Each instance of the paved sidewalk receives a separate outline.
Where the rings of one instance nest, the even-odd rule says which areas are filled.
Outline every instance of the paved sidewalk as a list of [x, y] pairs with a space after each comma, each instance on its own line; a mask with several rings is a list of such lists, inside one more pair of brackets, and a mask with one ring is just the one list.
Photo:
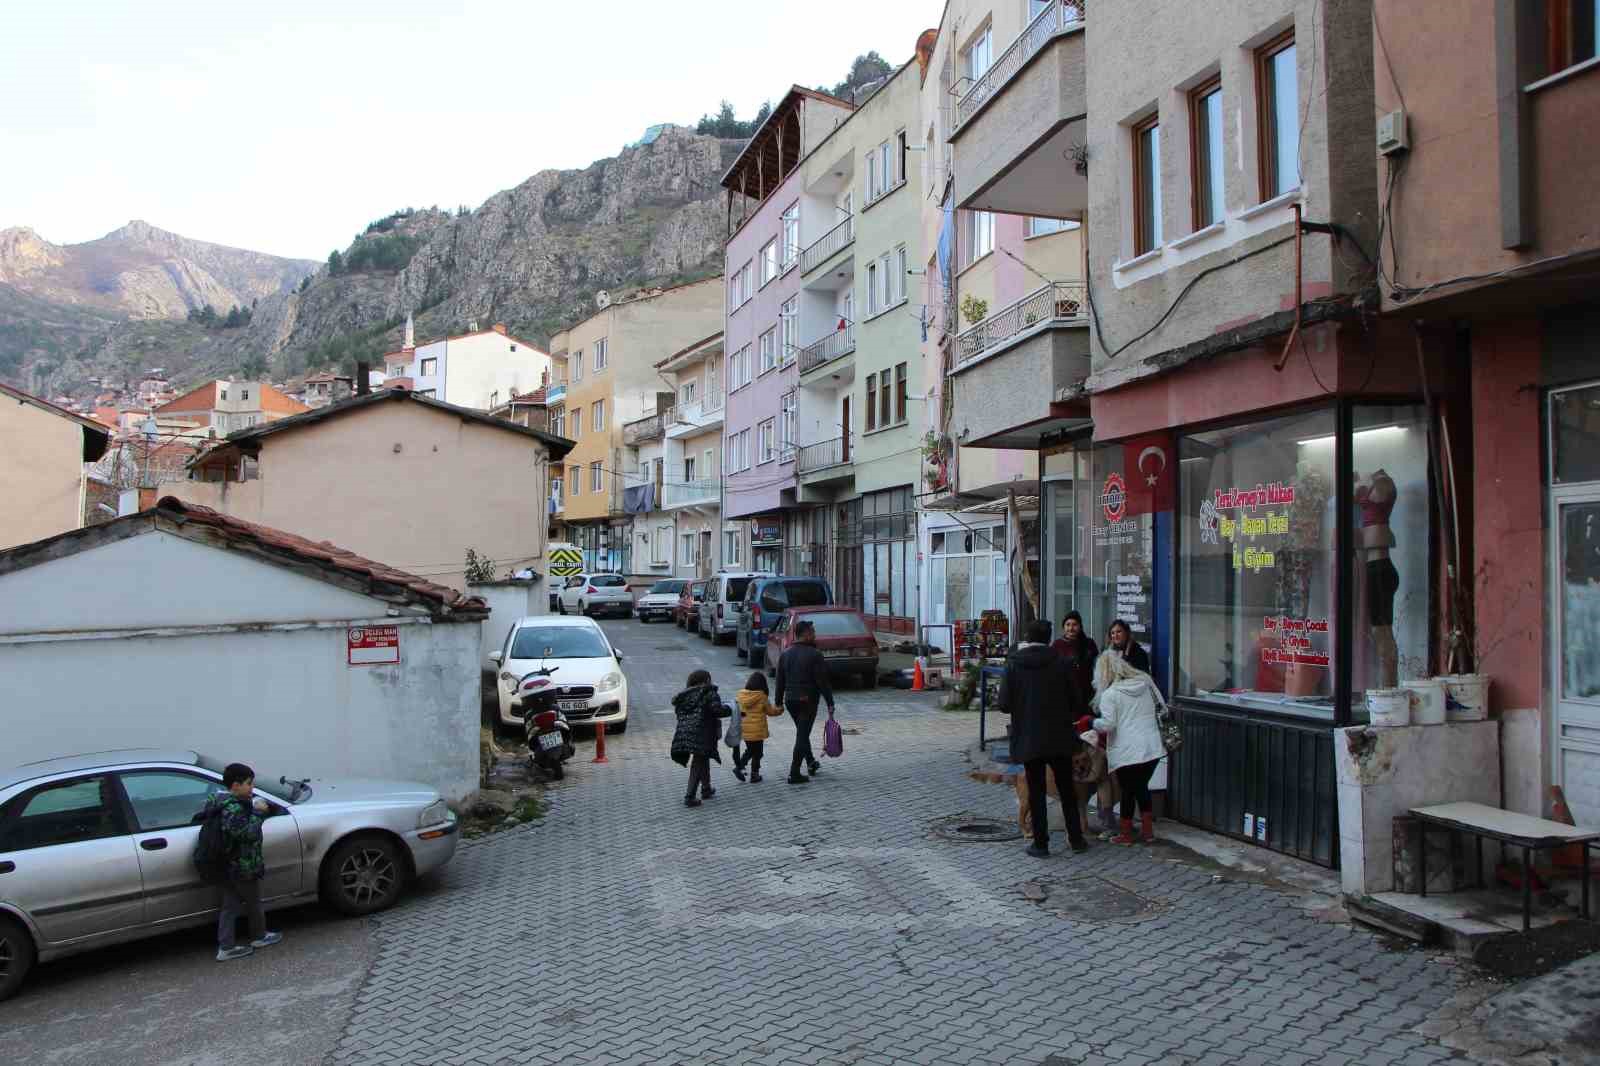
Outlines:
[[785, 785], [782, 753], [793, 737], [788, 719], [775, 720], [766, 782], [744, 785], [714, 766], [718, 796], [697, 810], [682, 807], [685, 772], [667, 759], [671, 694], [692, 667], [707, 662], [728, 697], [746, 674], [731, 654], [666, 626], [606, 625], [626, 653], [634, 715], [627, 736], [611, 740], [609, 766], [575, 763], [544, 824], [466, 846], [424, 897], [383, 919], [373, 963], [330, 1061], [338, 1063], [1193, 1063], [1432, 1063], [1458, 1055], [1414, 1030], [1467, 985], [1459, 969], [1351, 927], [1314, 920], [1291, 893], [1223, 877], [1175, 846], [1122, 849], [1099, 845], [1083, 856], [1025, 857], [1022, 843], [951, 843], [931, 834], [935, 819], [967, 811], [1014, 819], [1011, 792], [969, 780], [961, 770], [974, 718], [935, 710], [932, 699], [889, 690], [839, 693], [847, 753], [807, 786]]

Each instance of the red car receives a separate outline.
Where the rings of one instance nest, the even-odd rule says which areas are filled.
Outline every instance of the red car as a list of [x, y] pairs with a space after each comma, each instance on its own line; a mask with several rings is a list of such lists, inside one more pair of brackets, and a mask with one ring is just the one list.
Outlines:
[[704, 598], [707, 581], [693, 581], [684, 587], [673, 614], [675, 625], [692, 633], [697, 632], [698, 624], [699, 607]]
[[876, 687], [878, 678], [878, 645], [860, 610], [843, 606], [814, 606], [788, 609], [777, 623], [769, 630], [765, 666], [768, 676], [775, 676], [778, 658], [793, 642], [794, 627], [802, 620], [812, 622], [815, 628], [815, 643], [828, 662], [832, 676], [854, 674], [867, 687]]

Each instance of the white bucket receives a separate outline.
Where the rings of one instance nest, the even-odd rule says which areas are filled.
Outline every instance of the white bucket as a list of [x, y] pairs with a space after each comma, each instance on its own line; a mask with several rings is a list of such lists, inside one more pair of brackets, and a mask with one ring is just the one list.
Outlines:
[[1488, 700], [1490, 680], [1488, 675], [1471, 674], [1467, 675], [1448, 675], [1442, 678], [1447, 694], [1447, 720], [1452, 721], [1478, 721], [1488, 718]]
[[1411, 724], [1416, 725], [1432, 725], [1443, 724], [1447, 720], [1446, 709], [1446, 693], [1444, 683], [1440, 678], [1430, 678], [1403, 682], [1401, 687], [1411, 694]]
[[1410, 707], [1410, 694], [1404, 689], [1369, 689], [1366, 694], [1367, 704], [1371, 725], [1375, 727], [1396, 727], [1409, 725], [1411, 720]]

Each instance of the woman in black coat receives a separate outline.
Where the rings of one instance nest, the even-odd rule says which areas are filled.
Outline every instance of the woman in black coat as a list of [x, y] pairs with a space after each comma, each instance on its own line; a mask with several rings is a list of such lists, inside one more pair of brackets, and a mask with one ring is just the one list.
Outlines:
[[686, 688], [674, 697], [673, 706], [677, 721], [670, 750], [671, 758], [680, 765], [688, 764], [690, 770], [685, 806], [695, 807], [716, 794], [710, 783], [709, 762], [714, 759], [720, 763], [718, 747], [721, 730], [718, 724], [719, 719], [731, 716], [732, 710], [723, 703], [708, 671], [696, 669], [688, 678]]
[[1128, 662], [1146, 674], [1150, 673], [1151, 666], [1148, 652], [1134, 638], [1129, 624], [1121, 619], [1115, 619], [1109, 627], [1107, 650], [1118, 650]]

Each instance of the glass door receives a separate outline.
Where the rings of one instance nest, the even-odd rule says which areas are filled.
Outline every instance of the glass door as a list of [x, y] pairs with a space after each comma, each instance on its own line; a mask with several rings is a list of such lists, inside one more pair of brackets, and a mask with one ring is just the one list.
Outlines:
[[1553, 781], [1563, 788], [1578, 824], [1591, 824], [1600, 819], [1600, 485], [1583, 488], [1554, 490], [1553, 596], [1558, 638], [1553, 649], [1555, 704]]

